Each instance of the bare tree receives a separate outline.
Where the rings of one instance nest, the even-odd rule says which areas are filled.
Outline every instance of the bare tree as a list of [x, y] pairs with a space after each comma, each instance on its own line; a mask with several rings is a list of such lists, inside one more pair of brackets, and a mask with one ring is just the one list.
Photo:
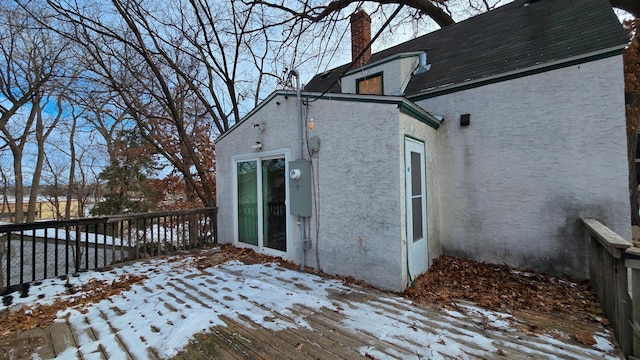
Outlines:
[[39, 182], [44, 160], [44, 143], [64, 112], [57, 94], [63, 93], [70, 83], [67, 65], [70, 54], [67, 42], [41, 26], [42, 22], [46, 20], [46, 14], [40, 13], [41, 18], [37, 21], [33, 18], [33, 14], [25, 12], [23, 8], [3, 3], [6, 7], [0, 12], [0, 26], [4, 27], [0, 41], [0, 69], [0, 92], [8, 104], [0, 117], [0, 135], [10, 150], [13, 158], [13, 172], [15, 184], [15, 222], [25, 221], [23, 203], [25, 197], [23, 164], [25, 152], [25, 146], [35, 139], [36, 147], [36, 157], [35, 166], [31, 171], [32, 182], [30, 187], [29, 202], [26, 221], [34, 221]]
[[[351, 7], [355, 4], [360, 5], [365, 2], [361, 0], [335, 0], [328, 3], [309, 0], [299, 0], [298, 4], [294, 4], [279, 2], [274, 2], [267, 0], [245, 1], [250, 5], [262, 5], [285, 12], [289, 15], [291, 20], [307, 20], [313, 22], [320, 22], [332, 17], [343, 10]], [[420, 16], [425, 15], [434, 20], [439, 26], [443, 27], [455, 23], [448, 7], [448, 1], [412, 0], [377, 0], [372, 2], [382, 5], [393, 4], [398, 4], [407, 5], [411, 8]]]
[[261, 27], [256, 22], [258, 17], [253, 8], [231, 0], [222, 4], [199, 0], [184, 0], [168, 9], [158, 2], [138, 0], [134, 1], [114, 0], [99, 10], [79, 6], [75, 3], [58, 0], [48, 0], [49, 5], [59, 14], [60, 19], [72, 25], [64, 34], [83, 46], [87, 64], [92, 72], [92, 80], [108, 88], [119, 99], [114, 106], [134, 120], [142, 135], [183, 177], [189, 190], [194, 192], [203, 204], [209, 204], [215, 197], [215, 162], [213, 158], [213, 141], [217, 135], [226, 131], [265, 94], [261, 94], [266, 77], [271, 77], [274, 85], [276, 74], [265, 70], [268, 56], [272, 54], [270, 39], [258, 35], [254, 30]]
[[[395, 24], [418, 23], [428, 18], [440, 27], [455, 23], [453, 13], [471, 15], [489, 10], [509, 0], [332, 0], [245, 0], [239, 1], [181, 0], [171, 3], [148, 0], [111, 0], [107, 2], [79, 2], [71, 0], [20, 0], [4, 3], [0, 37], [4, 59], [1, 67], [0, 84], [3, 97], [0, 121], [3, 137], [16, 158], [21, 158], [26, 139], [35, 139], [40, 151], [43, 138], [49, 134], [46, 124], [55, 124], [55, 111], [42, 112], [45, 106], [67, 116], [73, 116], [66, 110], [72, 106], [83, 114], [83, 127], [78, 127], [79, 118], [68, 119], [71, 146], [61, 151], [69, 160], [66, 189], [69, 200], [78, 191], [77, 181], [85, 178], [81, 146], [76, 140], [79, 129], [89, 125], [101, 136], [110, 163], [116, 160], [114, 140], [119, 130], [135, 126], [143, 137], [184, 179], [186, 192], [206, 205], [215, 198], [215, 161], [213, 139], [227, 130], [277, 86], [288, 86], [285, 80], [290, 69], [305, 66], [311, 74], [321, 72], [333, 62], [347, 32], [348, 17], [358, 6], [366, 6], [386, 22], [391, 11], [403, 3], [403, 13], [395, 18]], [[53, 86], [77, 94], [62, 107], [51, 105], [57, 101], [51, 90]], [[67, 62], [78, 61], [84, 69], [70, 73]], [[16, 113], [26, 120], [21, 127], [10, 121]], [[24, 188], [16, 182], [16, 198], [22, 199]], [[22, 178], [21, 162], [15, 166], [15, 179]], [[614, 5], [632, 7], [631, 2], [611, 0]], [[27, 40], [34, 44], [29, 53], [23, 45]], [[55, 49], [48, 42], [54, 37], [58, 40]], [[43, 11], [51, 11], [55, 17], [43, 16]], [[61, 80], [71, 77], [76, 81], [67, 83]], [[49, 166], [60, 177], [64, 173]]]

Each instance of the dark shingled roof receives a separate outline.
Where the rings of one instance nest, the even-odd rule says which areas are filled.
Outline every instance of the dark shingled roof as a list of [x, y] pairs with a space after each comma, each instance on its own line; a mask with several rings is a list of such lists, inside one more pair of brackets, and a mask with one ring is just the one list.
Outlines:
[[[418, 96], [430, 90], [507, 73], [545, 64], [615, 49], [619, 52], [628, 41], [628, 35], [622, 27], [607, 0], [541, 0], [535, 1], [517, 0], [504, 6], [371, 55], [371, 63], [401, 53], [427, 51], [427, 62], [432, 65], [429, 71], [413, 76], [405, 90], [405, 97]], [[322, 92], [340, 92], [339, 77], [351, 64], [346, 64], [316, 76], [305, 87], [305, 91]]]

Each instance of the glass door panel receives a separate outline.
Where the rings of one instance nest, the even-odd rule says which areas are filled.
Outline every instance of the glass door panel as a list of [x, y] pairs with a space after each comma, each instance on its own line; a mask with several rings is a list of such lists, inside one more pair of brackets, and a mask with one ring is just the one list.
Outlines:
[[413, 237], [414, 242], [421, 240], [423, 237], [423, 227], [422, 229], [423, 221], [423, 203], [422, 184], [423, 184], [421, 171], [422, 167], [421, 163], [422, 159], [421, 153], [412, 151], [410, 152], [411, 170], [411, 203], [412, 207]]
[[286, 251], [286, 214], [287, 214], [285, 202], [286, 198], [286, 177], [285, 168], [286, 164], [284, 158], [279, 158], [275, 159], [262, 160], [262, 195], [263, 217], [263, 246], [269, 248], [281, 251]]
[[258, 244], [258, 193], [257, 170], [257, 161], [237, 162], [238, 220], [238, 241], [257, 246]]

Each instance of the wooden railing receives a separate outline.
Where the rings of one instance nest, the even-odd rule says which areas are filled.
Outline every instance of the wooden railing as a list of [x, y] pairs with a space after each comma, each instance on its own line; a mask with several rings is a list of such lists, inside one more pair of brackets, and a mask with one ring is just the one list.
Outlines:
[[582, 219], [585, 226], [589, 249], [589, 263], [590, 281], [613, 328], [622, 350], [629, 359], [637, 359], [640, 355], [640, 252], [638, 248], [633, 248], [631, 243], [595, 219]]
[[26, 283], [53, 277], [64, 276], [78, 272], [107, 267], [115, 263], [173, 253], [180, 250], [186, 250], [216, 244], [216, 207], [188, 210], [133, 214], [86, 218], [61, 221], [50, 221], [20, 224], [0, 225], [0, 295], [19, 289]]

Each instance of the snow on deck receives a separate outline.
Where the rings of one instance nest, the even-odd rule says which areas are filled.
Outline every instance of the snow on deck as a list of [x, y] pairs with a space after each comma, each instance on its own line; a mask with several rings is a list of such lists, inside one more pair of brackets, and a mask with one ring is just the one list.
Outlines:
[[[123, 359], [169, 358], [178, 355], [188, 359], [191, 355], [180, 354], [197, 333], [207, 333], [203, 341], [214, 341], [216, 354], [224, 358], [306, 358], [339, 359], [367, 358], [374, 359], [546, 359], [619, 359], [615, 345], [610, 340], [611, 334], [604, 329], [596, 335], [596, 344], [592, 346], [583, 345], [559, 335], [529, 334], [518, 330], [517, 321], [508, 314], [490, 311], [469, 305], [461, 305], [462, 312], [442, 310], [413, 305], [409, 300], [396, 295], [344, 284], [340, 281], [287, 269], [274, 264], [260, 264], [248, 265], [235, 261], [200, 270], [191, 266], [196, 257], [151, 260], [117, 268], [109, 272], [89, 272], [71, 280], [75, 283], [86, 283], [90, 278], [113, 280], [124, 274], [147, 275], [148, 279], [121, 294], [95, 304], [59, 312], [56, 327], [69, 323], [73, 335], [65, 349], [45, 349], [46, 344], [36, 350], [33, 358], [47, 358], [50, 353], [61, 359], [92, 358]], [[53, 279], [31, 287], [28, 298], [15, 298], [10, 308], [39, 303], [49, 303], [65, 295], [64, 281]]]

